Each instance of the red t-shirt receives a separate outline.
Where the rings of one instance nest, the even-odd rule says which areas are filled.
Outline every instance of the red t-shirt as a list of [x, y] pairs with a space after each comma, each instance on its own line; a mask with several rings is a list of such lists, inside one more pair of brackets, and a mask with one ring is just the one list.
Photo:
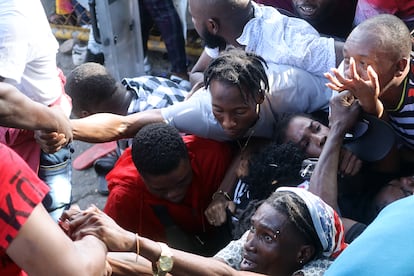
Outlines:
[[26, 275], [6, 254], [6, 250], [17, 235], [22, 225], [26, 222], [32, 211], [42, 200], [49, 189], [47, 185], [42, 182], [38, 177], [21, 158], [21, 157], [5, 145], [0, 144], [0, 198], [0, 275]]
[[400, 18], [405, 22], [414, 21], [414, 0], [359, 0], [357, 6], [355, 17], [355, 23], [358, 24], [367, 19], [379, 14], [393, 14]]
[[205, 221], [204, 212], [211, 200], [212, 195], [218, 188], [232, 159], [231, 147], [226, 143], [196, 137], [191, 135], [182, 137], [187, 147], [193, 172], [193, 178], [185, 197], [181, 203], [173, 203], [153, 195], [147, 190], [132, 160], [131, 149], [127, 149], [119, 159], [114, 168], [106, 177], [110, 193], [104, 211], [118, 223], [121, 227], [151, 239], [161, 241], [166, 241], [166, 237], [164, 227], [155, 214], [152, 206], [157, 205], [166, 206], [171, 217], [177, 226], [188, 233], [194, 234], [203, 232], [211, 226]]

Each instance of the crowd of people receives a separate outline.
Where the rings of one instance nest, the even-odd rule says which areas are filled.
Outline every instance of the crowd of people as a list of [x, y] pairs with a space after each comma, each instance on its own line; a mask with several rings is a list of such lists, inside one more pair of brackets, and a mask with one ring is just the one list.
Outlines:
[[[364, 275], [409, 275], [414, 270], [409, 240], [414, 227], [410, 219], [414, 202], [414, 138], [412, 117], [414, 82], [412, 25], [414, 14], [414, 0], [394, 7], [386, 1], [314, 1], [188, 0], [188, 11], [205, 47], [194, 67], [187, 74], [193, 88], [189, 91], [170, 79], [157, 76], [126, 76], [118, 83], [103, 64], [91, 62], [81, 64], [65, 76], [56, 64], [57, 44], [40, 1], [0, 0], [0, 126], [0, 175], [1, 275], [12, 275]], [[104, 210], [92, 206], [84, 210], [71, 203], [71, 152], [73, 140], [95, 143], [117, 141], [117, 160], [106, 176], [108, 196]]]

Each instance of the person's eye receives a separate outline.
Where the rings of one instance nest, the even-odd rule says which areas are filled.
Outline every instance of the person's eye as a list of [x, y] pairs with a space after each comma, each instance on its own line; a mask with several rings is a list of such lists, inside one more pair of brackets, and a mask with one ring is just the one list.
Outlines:
[[318, 133], [321, 129], [321, 125], [318, 123], [313, 123], [312, 125], [312, 129], [314, 133]]
[[264, 241], [268, 243], [273, 242], [273, 236], [271, 235], [265, 234], [263, 238]]
[[245, 110], [238, 110], [234, 113], [237, 115], [241, 116], [247, 113], [246, 112]]
[[344, 63], [345, 65], [349, 65], [350, 59], [348, 58], [344, 58]]
[[251, 225], [249, 231], [252, 233], [254, 233], [256, 229], [254, 225]]

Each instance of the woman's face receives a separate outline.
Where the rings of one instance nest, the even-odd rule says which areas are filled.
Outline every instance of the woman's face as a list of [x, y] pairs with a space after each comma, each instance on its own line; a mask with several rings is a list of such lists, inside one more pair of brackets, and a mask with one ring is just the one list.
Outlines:
[[270, 204], [263, 203], [251, 218], [251, 227], [244, 248], [244, 254], [241, 266], [241, 270], [251, 271], [268, 275], [290, 275], [300, 267], [298, 259], [300, 249], [303, 244], [302, 240], [294, 226], [290, 223], [285, 215], [276, 210]]
[[[247, 100], [242, 97], [242, 93], [237, 86], [227, 84], [216, 80], [212, 80], [209, 87], [212, 98], [212, 110], [215, 117], [222, 127], [226, 135], [231, 139], [237, 139], [243, 137], [258, 119], [258, 115], [256, 112], [256, 101], [250, 97]], [[251, 93], [245, 93], [249, 95]]]
[[286, 142], [292, 142], [299, 146], [302, 150], [303, 149], [308, 157], [319, 157], [321, 153], [329, 132], [329, 128], [319, 122], [307, 117], [299, 116], [295, 116], [289, 123], [286, 132]]

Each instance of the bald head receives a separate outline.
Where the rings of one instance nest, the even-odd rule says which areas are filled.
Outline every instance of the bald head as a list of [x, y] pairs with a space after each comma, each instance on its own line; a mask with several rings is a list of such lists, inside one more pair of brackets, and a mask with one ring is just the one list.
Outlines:
[[352, 39], [356, 36], [363, 37], [374, 40], [378, 49], [378, 50], [389, 53], [393, 53], [397, 59], [405, 58], [409, 58], [411, 52], [412, 44], [409, 30], [403, 21], [394, 15], [388, 14], [384, 14], [375, 16], [364, 21], [356, 27], [351, 33], [347, 39]]
[[[206, 45], [212, 48], [223, 46], [221, 42], [217, 43], [207, 43], [208, 40], [217, 42], [219, 40], [224, 41], [229, 44], [233, 44], [238, 36], [240, 36], [246, 24], [253, 16], [251, 0], [189, 0], [189, 9], [193, 20], [194, 26], [200, 37], [206, 41]], [[214, 45], [213, 47], [209, 45]]]

